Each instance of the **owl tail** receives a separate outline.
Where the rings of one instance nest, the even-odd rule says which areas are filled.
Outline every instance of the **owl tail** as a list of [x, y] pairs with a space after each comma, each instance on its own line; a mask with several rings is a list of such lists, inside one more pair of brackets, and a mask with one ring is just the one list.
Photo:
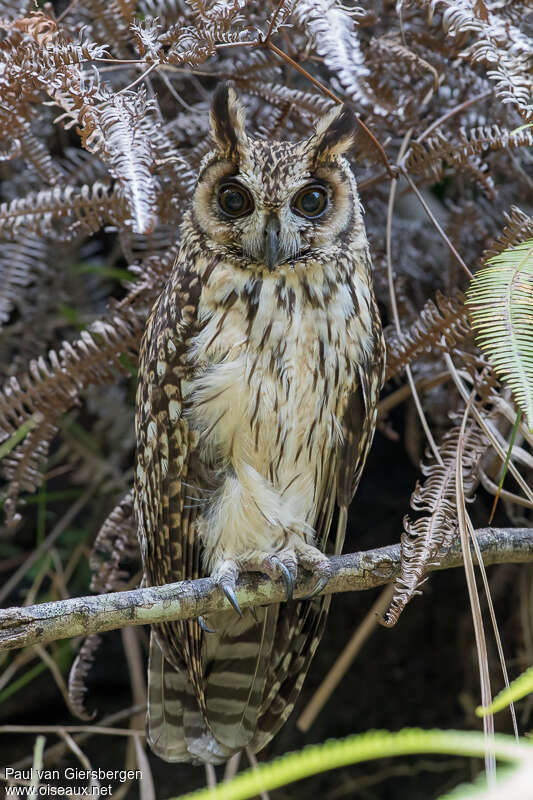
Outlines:
[[250, 745], [255, 734], [266, 689], [278, 616], [278, 606], [274, 605], [245, 611], [240, 619], [232, 611], [210, 616], [207, 623], [218, 633], [206, 638], [208, 673], [205, 690], [206, 709], [209, 726], [220, 745], [229, 749], [233, 753]]
[[171, 664], [164, 656], [153, 632], [150, 641], [148, 680], [147, 738], [152, 750], [161, 758], [169, 762], [222, 763], [233, 753], [221, 747], [209, 731], [201, 713], [185, 668], [180, 669]]
[[251, 742], [254, 737], [263, 700], [278, 616], [278, 606], [270, 606], [252, 611], [246, 610], [240, 620], [232, 611], [210, 616], [205, 620], [217, 633], [207, 635], [205, 643], [208, 668], [205, 678], [205, 699], [207, 722], [201, 712], [185, 667], [181, 669], [174, 667], [164, 656], [153, 633], [151, 637], [148, 676], [148, 742], [152, 750], [161, 758], [171, 762], [222, 763]]
[[184, 725], [184, 714], [187, 703], [187, 680], [185, 671], [176, 669], [164, 657], [153, 633], [152, 632], [150, 642], [148, 681], [147, 738], [151, 749], [164, 760], [174, 762], [190, 761], [191, 759], [187, 746]]

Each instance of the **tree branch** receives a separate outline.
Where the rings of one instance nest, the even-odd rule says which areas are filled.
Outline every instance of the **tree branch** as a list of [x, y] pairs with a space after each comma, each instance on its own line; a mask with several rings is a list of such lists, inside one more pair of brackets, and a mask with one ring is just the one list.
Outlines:
[[[154, 587], [65, 600], [26, 607], [0, 610], [0, 650], [4, 650], [131, 626], [192, 618], [222, 611], [231, 611], [231, 605], [220, 590], [207, 577], [194, 581], [183, 582]], [[329, 594], [370, 589], [394, 580], [400, 572], [400, 544], [331, 558], [334, 574], [321, 594]], [[485, 564], [518, 563], [533, 562], [533, 528], [513, 529], [486, 528], [475, 531]], [[286, 598], [282, 581], [273, 582], [266, 577], [252, 574], [238, 581], [237, 598], [241, 608], [280, 602]], [[428, 566], [428, 572], [462, 566], [461, 546], [457, 541], [440, 559], [440, 564]], [[298, 600], [311, 592], [315, 581], [312, 575], [306, 573], [299, 578], [294, 595]]]

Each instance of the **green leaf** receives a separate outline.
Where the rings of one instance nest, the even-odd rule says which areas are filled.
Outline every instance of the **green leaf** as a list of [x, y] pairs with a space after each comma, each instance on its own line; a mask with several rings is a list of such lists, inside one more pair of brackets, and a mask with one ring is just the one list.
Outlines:
[[533, 430], [533, 238], [515, 247], [509, 248], [491, 259], [474, 275], [469, 288], [466, 301], [472, 326], [477, 333], [476, 340], [497, 374], [510, 387], [515, 400], [527, 419], [530, 430]]
[[[345, 739], [328, 741], [322, 744], [309, 746], [298, 752], [292, 753], [237, 775], [232, 781], [182, 796], [178, 800], [247, 800], [268, 791], [334, 768], [370, 760], [408, 754], [437, 753], [478, 757], [483, 757], [487, 743], [482, 732], [408, 729], [397, 732], [373, 731], [351, 736]], [[518, 744], [513, 737], [499, 734], [494, 737], [494, 753], [496, 758], [509, 762], [516, 762], [531, 769], [533, 758], [533, 747], [523, 739]]]
[[476, 713], [478, 717], [483, 717], [491, 713], [497, 712], [506, 708], [511, 704], [519, 700], [533, 692], [533, 667], [531, 667], [524, 672], [507, 687], [500, 692], [494, 699], [490, 706], [485, 707], [481, 706], [476, 708]]

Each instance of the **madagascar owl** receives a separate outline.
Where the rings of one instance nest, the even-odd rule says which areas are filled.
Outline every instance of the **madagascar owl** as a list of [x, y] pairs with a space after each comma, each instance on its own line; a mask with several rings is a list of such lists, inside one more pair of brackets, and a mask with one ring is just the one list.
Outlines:
[[[352, 146], [356, 122], [348, 110], [338, 107], [319, 121], [309, 139], [295, 143], [253, 139], [246, 133], [244, 110], [232, 89], [224, 85], [215, 92], [211, 113], [214, 147], [202, 163], [191, 204], [183, 218], [180, 250], [168, 281], [150, 315], [141, 345], [136, 426], [138, 447], [135, 480], [135, 499], [146, 584], [155, 585], [208, 576], [224, 591], [235, 609], [201, 619], [160, 624], [152, 629], [149, 669], [148, 736], [152, 749], [165, 760], [220, 763], [246, 746], [256, 753], [272, 738], [291, 712], [323, 630], [330, 598], [318, 595], [331, 576], [327, 553], [339, 553], [343, 544], [347, 514], [373, 435], [384, 357], [381, 327], [372, 289], [370, 257], [355, 180], [344, 154]], [[234, 591], [237, 577], [244, 571], [257, 571], [285, 581], [288, 602], [240, 611]], [[299, 567], [313, 572], [317, 579], [309, 599], [292, 601], [292, 591]], [[334, 517], [337, 533], [329, 540]]]

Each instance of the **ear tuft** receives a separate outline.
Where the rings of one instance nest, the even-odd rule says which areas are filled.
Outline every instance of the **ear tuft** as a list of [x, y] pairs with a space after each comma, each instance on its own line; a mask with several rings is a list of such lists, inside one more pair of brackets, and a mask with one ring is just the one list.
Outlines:
[[213, 98], [210, 117], [212, 134], [217, 148], [224, 157], [230, 160], [238, 162], [240, 157], [241, 151], [246, 145], [247, 138], [245, 131], [245, 111], [234, 90], [227, 82], [218, 86]]
[[310, 147], [314, 161], [334, 161], [353, 146], [356, 138], [357, 122], [354, 113], [344, 106], [336, 106], [317, 123], [314, 134], [309, 141]]

